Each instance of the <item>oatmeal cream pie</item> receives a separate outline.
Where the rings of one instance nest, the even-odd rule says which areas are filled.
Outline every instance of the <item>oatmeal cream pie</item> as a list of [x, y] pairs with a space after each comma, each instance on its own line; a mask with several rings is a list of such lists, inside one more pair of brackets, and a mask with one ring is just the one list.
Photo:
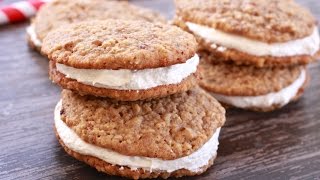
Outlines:
[[211, 55], [204, 56], [202, 55], [199, 70], [201, 75], [200, 86], [209, 92], [218, 100], [223, 104], [235, 107], [260, 111], [271, 111], [282, 107], [290, 102], [298, 99], [303, 93], [309, 79], [305, 66], [274, 67], [264, 68], [259, 68], [252, 66], [246, 66], [242, 65], [236, 66], [232, 64], [223, 62], [218, 63], [214, 61], [210, 62]]
[[67, 153], [77, 159], [86, 163], [100, 171], [112, 175], [123, 176], [136, 179], [141, 178], [153, 178], [160, 177], [165, 178], [172, 177], [191, 176], [203, 173], [212, 165], [217, 153], [219, 132], [221, 127], [225, 121], [225, 109], [212, 97], [198, 87], [189, 91], [149, 101], [137, 101], [131, 102], [117, 101], [110, 99], [91, 96], [81, 96], [69, 90], [62, 90], [62, 100], [57, 105], [55, 111], [55, 127], [57, 138]]
[[41, 48], [42, 42], [44, 38], [51, 30], [73, 23], [87, 20], [91, 20], [95, 19], [97, 20], [114, 19], [137, 20], [141, 20], [151, 22], [166, 22], [164, 17], [157, 13], [147, 9], [129, 4], [129, 3], [124, 1], [108, 0], [54, 0], [49, 2], [40, 9], [36, 16], [33, 20], [31, 24], [27, 29], [28, 40], [30, 46], [38, 50], [42, 49]]
[[200, 49], [211, 52], [213, 56], [221, 60], [230, 61], [240, 64], [254, 65], [258, 67], [275, 66], [286, 66], [300, 64], [306, 64], [314, 60], [319, 53], [319, 34], [315, 19], [308, 10], [302, 7], [292, 0], [219, 0], [175, 0], [177, 9], [174, 23], [179, 26], [195, 34], [200, 44]]
[[140, 21], [111, 20], [83, 22], [55, 30], [49, 33], [43, 41], [42, 52], [47, 55], [50, 60], [50, 78], [56, 83], [66, 89], [77, 91], [81, 94], [86, 94], [112, 98], [125, 101], [131, 101], [161, 97], [176, 93], [185, 91], [197, 84], [196, 74], [199, 58], [196, 54], [197, 46], [197, 42], [193, 36], [177, 27], [163, 24], [157, 24]]

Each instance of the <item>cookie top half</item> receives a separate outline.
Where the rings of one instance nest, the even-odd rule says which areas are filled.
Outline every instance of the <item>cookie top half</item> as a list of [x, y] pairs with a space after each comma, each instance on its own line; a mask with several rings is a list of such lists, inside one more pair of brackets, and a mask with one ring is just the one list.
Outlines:
[[283, 42], [302, 38], [312, 34], [316, 24], [316, 20], [309, 11], [302, 7], [292, 0], [244, 0], [176, 0], [177, 14], [178, 18], [185, 22], [190, 22], [206, 26], [220, 30], [224, 32], [238, 35], [268, 43]]
[[33, 22], [34, 28], [38, 39], [42, 41], [45, 36], [52, 30], [60, 27], [66, 25], [77, 22], [96, 19], [96, 20], [115, 19], [140, 20], [152, 22], [165, 22], [165, 18], [159, 14], [150, 10], [132, 5], [124, 1], [102, 0], [53, 0], [42, 7], [37, 14]]
[[221, 127], [225, 121], [225, 110], [216, 100], [199, 88], [182, 93], [176, 94], [163, 98], [147, 101], [122, 102], [109, 99], [103, 99], [90, 96], [81, 96], [68, 90], [63, 90], [62, 95], [62, 100], [61, 119], [82, 139], [88, 143], [115, 151], [121, 154], [129, 156], [139, 156], [155, 158], [159, 158], [165, 160], [170, 160], [175, 159], [189, 155], [201, 147], [210, 139], [217, 129]]
[[110, 19], [103, 21], [90, 21], [78, 23], [52, 31], [46, 37], [43, 42], [42, 48], [42, 52], [55, 62], [76, 68], [89, 69], [127, 69], [136, 70], [140, 69], [164, 67], [185, 62], [196, 54], [197, 46], [197, 42], [193, 36], [177, 27], [158, 23], [152, 23], [141, 21], [114, 20]]

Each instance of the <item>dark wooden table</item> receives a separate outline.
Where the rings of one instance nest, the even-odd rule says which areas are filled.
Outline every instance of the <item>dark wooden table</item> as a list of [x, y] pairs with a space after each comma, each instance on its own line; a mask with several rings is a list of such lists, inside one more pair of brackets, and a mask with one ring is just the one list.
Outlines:
[[[25, 38], [25, 29], [28, 23], [19, 23], [21, 24], [9, 25], [0, 27], [0, 179], [121, 179], [100, 174], [94, 169], [70, 157], [65, 153], [56, 140], [53, 131], [53, 109], [59, 98], [60, 89], [49, 81], [47, 73], [48, 61], [37, 53], [28, 49]], [[311, 85], [307, 90], [303, 98], [296, 103], [291, 104], [281, 110], [270, 113], [259, 113], [237, 110], [230, 110], [227, 114], [227, 122], [222, 131], [220, 139], [219, 153], [214, 166], [201, 176], [185, 179], [302, 179], [320, 179], [320, 83], [319, 79], [320, 69], [320, 64], [313, 64], [309, 66], [312, 77]], [[171, 17], [174, 12], [172, 2], [168, 0], [138, 0], [133, 2], [137, 4], [152, 7], [166, 13], [167, 17]], [[304, 5], [308, 6], [319, 19], [320, 15], [320, 0], [300, 0]]]

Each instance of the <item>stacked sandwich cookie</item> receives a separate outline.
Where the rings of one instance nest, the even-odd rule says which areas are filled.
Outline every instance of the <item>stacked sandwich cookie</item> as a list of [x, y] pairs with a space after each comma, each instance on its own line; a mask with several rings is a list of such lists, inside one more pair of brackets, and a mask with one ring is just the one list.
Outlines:
[[165, 18], [159, 14], [150, 10], [132, 5], [127, 2], [123, 1], [113, 0], [103, 0], [105, 1], [97, 0], [52, 0], [43, 6], [39, 11], [36, 16], [32, 21], [31, 25], [27, 28], [27, 32], [28, 42], [31, 48], [35, 49], [40, 51], [42, 42], [45, 37], [50, 31], [55, 29], [72, 23], [89, 20], [121, 19], [128, 20], [141, 20], [151, 22], [161, 22], [165, 23]]
[[227, 0], [223, 1], [215, 0], [193, 0], [189, 1], [179, 0], [175, 1], [177, 9], [174, 23], [195, 35], [200, 45], [199, 50], [199, 55], [201, 56], [200, 69], [201, 77], [200, 86], [209, 92], [221, 102], [228, 105], [240, 108], [262, 111], [269, 111], [280, 108], [292, 101], [297, 100], [302, 94], [307, 84], [309, 77], [306, 69], [306, 65], [314, 61], [319, 54], [319, 34], [314, 17], [305, 9], [292, 0], [288, 1], [284, 1], [272, 0], [268, 1], [260, 0], [255, 1], [239, 0]]
[[196, 75], [199, 58], [196, 54], [197, 45], [196, 41], [192, 35], [174, 26], [137, 21], [115, 20], [82, 22], [54, 30], [45, 37], [42, 46], [42, 52], [50, 58], [50, 76], [52, 80], [63, 88], [61, 100], [57, 105], [55, 111], [55, 129], [58, 140], [68, 154], [107, 174], [127, 177], [136, 179], [145, 178], [193, 176], [204, 172], [212, 165], [217, 153], [219, 132], [225, 121], [225, 110], [214, 98], [196, 86]]
[[87, 94], [92, 95], [111, 98], [123, 101], [131, 101], [168, 96], [168, 95], [185, 91], [196, 85], [197, 82], [196, 75], [199, 58], [195, 53], [197, 44], [193, 36], [175, 27], [158, 24], [152, 24], [141, 21], [137, 21], [133, 23], [131, 21], [112, 20], [104, 22], [92, 21], [78, 24], [66, 29], [62, 29], [55, 31], [45, 38], [46, 42], [42, 50], [50, 59], [50, 70], [49, 75], [52, 80], [64, 88], [76, 91], [83, 95]]

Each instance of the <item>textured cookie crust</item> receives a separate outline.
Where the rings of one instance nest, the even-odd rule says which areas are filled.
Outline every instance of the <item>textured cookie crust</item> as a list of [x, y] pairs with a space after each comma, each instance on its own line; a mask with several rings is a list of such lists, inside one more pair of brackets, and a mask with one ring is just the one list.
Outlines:
[[239, 35], [265, 42], [271, 43], [278, 42], [284, 42], [305, 37], [312, 34], [316, 21], [309, 11], [302, 7], [292, 0], [187, 0], [175, 0], [177, 11], [176, 10], [177, 17], [181, 18], [183, 22], [191, 22], [204, 25], [230, 33]]
[[211, 92], [225, 95], [236, 96], [253, 96], [264, 95], [273, 92], [277, 92], [293, 83], [300, 75], [301, 71], [304, 67], [302, 66], [295, 66], [284, 68], [280, 67], [268, 68], [258, 68], [251, 66], [236, 66], [232, 64], [224, 63], [216, 63], [214, 64], [211, 62], [204, 56], [201, 60], [199, 67], [200, 75], [200, 79], [201, 79], [199, 83], [201, 87]]
[[124, 155], [133, 156], [139, 156], [155, 158], [159, 158], [165, 160], [170, 160], [175, 159], [189, 155], [197, 150], [210, 139], [215, 131], [225, 123], [225, 109], [210, 95], [199, 88], [195, 89], [182, 93], [155, 100], [127, 102], [119, 101], [103, 98], [98, 98], [91, 96], [81, 96], [68, 90], [62, 90], [62, 103], [61, 118], [80, 138], [89, 143], [118, 152]]
[[99, 0], [54, 0], [41, 7], [34, 20], [34, 24], [37, 36], [41, 40], [52, 30], [60, 27], [66, 25], [76, 22], [87, 20], [103, 20], [111, 18], [114, 19], [139, 20], [147, 21], [152, 22], [161, 22], [165, 23], [165, 18], [159, 14], [147, 9], [135, 6], [123, 1]]
[[60, 86], [65, 89], [69, 89], [77, 92], [82, 95], [92, 95], [100, 97], [107, 97], [115, 99], [121, 101], [131, 101], [151, 99], [163, 97], [173, 94], [177, 93], [184, 92], [196, 86], [198, 82], [197, 83], [198, 77], [198, 73], [192, 74], [183, 80], [178, 84], [163, 85], [148, 89], [144, 90], [121, 90], [102, 88], [92, 86], [80, 83], [73, 79], [68, 78], [63, 74], [56, 70], [54, 62], [51, 61], [49, 64], [49, 76], [52, 81]]
[[199, 175], [203, 173], [209, 168], [212, 166], [214, 161], [216, 157], [214, 157], [208, 161], [208, 165], [202, 167], [200, 171], [196, 173], [189, 171], [185, 169], [178, 170], [171, 173], [160, 171], [151, 171], [153, 172], [146, 171], [142, 170], [144, 169], [131, 170], [130, 168], [126, 167], [122, 167], [115, 165], [110, 164], [102, 160], [95, 157], [80, 154], [74, 151], [73, 151], [67, 147], [65, 145], [62, 141], [56, 131], [56, 136], [59, 142], [66, 152], [71, 156], [97, 169], [98, 171], [106, 173], [110, 175], [114, 175], [119, 176], [135, 179], [156, 178], [160, 177], [166, 179], [170, 177], [175, 177], [192, 176]]
[[42, 52], [48, 55], [49, 59], [65, 65], [77, 68], [98, 69], [140, 69], [164, 67], [171, 65], [185, 62], [196, 54], [197, 46], [197, 42], [193, 36], [177, 27], [163, 24], [154, 24], [141, 21], [109, 20], [103, 21], [94, 21], [77, 23], [64, 28], [60, 28], [49, 33], [43, 41]]

